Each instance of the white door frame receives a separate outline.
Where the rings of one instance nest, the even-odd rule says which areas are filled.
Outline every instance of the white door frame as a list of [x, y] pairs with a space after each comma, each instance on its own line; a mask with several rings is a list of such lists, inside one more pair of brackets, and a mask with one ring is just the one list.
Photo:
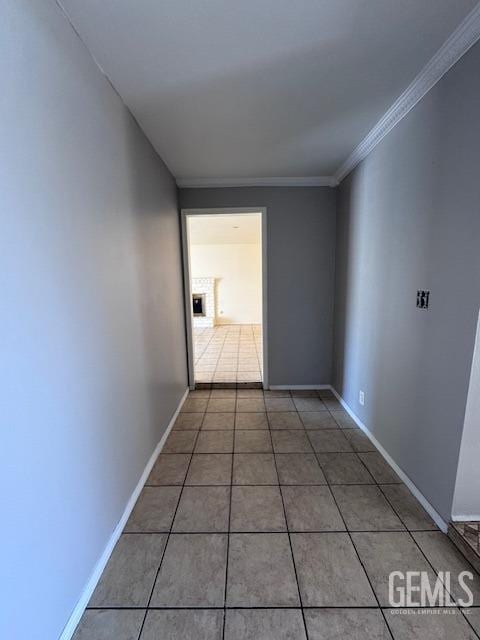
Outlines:
[[187, 350], [189, 385], [190, 389], [195, 389], [194, 370], [193, 329], [191, 306], [192, 297], [188, 229], [187, 220], [188, 216], [203, 215], [233, 215], [257, 213], [261, 214], [262, 269], [262, 326], [263, 348], [263, 388], [268, 389], [268, 361], [267, 286], [267, 207], [235, 207], [231, 208], [207, 208], [181, 209], [182, 246], [185, 301], [185, 313], [187, 336]]

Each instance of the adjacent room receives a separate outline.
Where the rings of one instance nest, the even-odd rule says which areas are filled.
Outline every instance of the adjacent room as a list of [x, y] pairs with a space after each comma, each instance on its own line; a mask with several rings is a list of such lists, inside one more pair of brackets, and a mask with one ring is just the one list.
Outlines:
[[215, 214], [206, 212], [202, 214], [186, 214], [187, 226], [186, 244], [188, 253], [189, 279], [192, 304], [192, 329], [194, 364], [194, 383], [200, 385], [214, 383], [235, 385], [239, 383], [262, 384], [263, 356], [262, 319], [263, 311], [262, 288], [262, 213]]

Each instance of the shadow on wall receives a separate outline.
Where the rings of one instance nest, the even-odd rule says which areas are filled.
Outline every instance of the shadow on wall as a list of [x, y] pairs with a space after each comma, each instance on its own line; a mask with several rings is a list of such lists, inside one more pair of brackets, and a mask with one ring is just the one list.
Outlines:
[[[174, 180], [165, 165], [145, 138], [139, 138], [136, 129], [127, 138], [127, 156], [130, 160], [132, 209], [138, 213], [139, 279], [141, 291], [141, 305], [144, 329], [145, 349], [149, 367], [149, 392], [157, 436], [159, 425], [167, 425], [187, 385], [186, 335], [183, 290], [181, 244], [181, 229], [177, 198], [177, 188]], [[152, 155], [152, 163], [146, 170], [138, 171], [139, 157], [144, 152]]]
[[[334, 385], [350, 407], [444, 519], [450, 519], [480, 294], [478, 252], [480, 183], [472, 177], [471, 168], [479, 163], [480, 128], [468, 125], [477, 121], [480, 92], [472, 83], [480, 58], [479, 45], [468, 52], [338, 187], [338, 199], [334, 371]], [[429, 310], [416, 309], [416, 289], [431, 289]], [[365, 406], [359, 405], [359, 390], [365, 391]], [[461, 115], [458, 111], [458, 95], [463, 95]]]

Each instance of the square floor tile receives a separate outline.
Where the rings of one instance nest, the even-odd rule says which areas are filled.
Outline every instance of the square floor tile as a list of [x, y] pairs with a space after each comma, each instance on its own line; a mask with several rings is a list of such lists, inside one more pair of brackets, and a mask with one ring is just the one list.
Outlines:
[[265, 389], [264, 394], [265, 399], [268, 398], [290, 398], [291, 394], [289, 390], [266, 390]]
[[329, 487], [325, 486], [283, 486], [282, 491], [289, 530], [301, 532], [308, 531], [345, 531], [345, 526], [343, 520], [330, 491]]
[[163, 453], [189, 453], [193, 451], [194, 446], [198, 431], [174, 431], [172, 430], [167, 439], [163, 448]]
[[233, 453], [233, 430], [229, 431], [228, 430], [220, 431], [221, 430], [213, 431], [206, 430], [208, 431], [201, 431], [198, 436], [194, 452], [197, 454], [200, 453]]
[[226, 612], [225, 633], [224, 640], [306, 640], [302, 614], [300, 609], [231, 609]]
[[294, 397], [293, 400], [297, 411], [306, 412], [310, 412], [327, 411], [326, 407], [322, 401], [318, 397], [314, 398], [302, 397]]
[[307, 432], [308, 437], [315, 451], [321, 453], [344, 452], [349, 452], [353, 450], [352, 447], [340, 429], [328, 430], [315, 430]]
[[[427, 571], [430, 580], [430, 584], [434, 585], [436, 577], [417, 545], [407, 532], [391, 532], [385, 533], [373, 532], [371, 533], [352, 533], [352, 538], [358, 553], [365, 568], [378, 598], [381, 606], [391, 606], [389, 600], [389, 576], [391, 572], [398, 571], [405, 573], [408, 571], [417, 572]], [[420, 585], [419, 580], [414, 576], [412, 583], [415, 587]], [[416, 593], [413, 593], [413, 604], [418, 603], [416, 599]]]
[[302, 423], [297, 413], [298, 412], [272, 412], [268, 414], [268, 419], [269, 425], [271, 430], [299, 429], [303, 429]]
[[466, 571], [470, 571], [473, 575], [473, 581], [468, 580], [467, 584], [473, 595], [473, 606], [480, 606], [480, 577], [474, 570], [465, 558], [448, 537], [442, 531], [425, 531], [412, 533], [415, 540], [436, 572], [450, 572], [451, 576], [451, 593], [455, 599], [465, 599], [465, 591], [459, 583], [458, 577], [461, 572]]
[[276, 431], [271, 431], [274, 450], [277, 453], [303, 453], [312, 452], [313, 450], [309, 440], [304, 430], [294, 431], [296, 430], [278, 430]]
[[340, 427], [346, 429], [358, 429], [358, 425], [356, 423], [346, 411], [332, 411], [331, 414]]
[[229, 485], [231, 481], [232, 454], [193, 454], [185, 485]]
[[283, 411], [281, 412], [290, 411], [296, 411], [295, 406], [291, 398], [285, 398], [265, 397], [265, 403], [267, 411], [270, 412]]
[[[261, 389], [237, 388], [237, 399], [241, 398], [252, 399], [256, 399], [263, 400], [263, 390]], [[261, 411], [265, 411], [264, 407]]]
[[145, 613], [143, 610], [136, 610], [128, 609], [120, 610], [105, 609], [101, 610], [86, 610], [82, 616], [81, 620], [71, 640], [137, 640], [139, 635]]
[[381, 485], [381, 489], [405, 525], [410, 530], [436, 530], [437, 526], [418, 501], [404, 484], [397, 484], [395, 485]]
[[310, 640], [391, 640], [391, 636], [380, 609], [350, 609], [346, 608], [334, 609], [324, 608], [326, 609], [305, 609], [305, 619]]
[[343, 433], [350, 443], [353, 449], [358, 452], [369, 452], [376, 451], [376, 447], [372, 443], [368, 437], [360, 429], [343, 429]]
[[240, 485], [273, 485], [278, 484], [278, 479], [273, 454], [258, 454], [234, 454], [233, 471], [233, 484]]
[[233, 430], [234, 426], [235, 414], [233, 413], [217, 412], [219, 413], [206, 413], [202, 425], [202, 430]]
[[318, 453], [317, 458], [324, 473], [327, 479], [330, 484], [374, 484], [375, 482], [373, 478], [355, 453]]
[[382, 484], [397, 483], [402, 483], [399, 477], [385, 460], [380, 453], [376, 452], [358, 453], [363, 463], [364, 463], [376, 481], [377, 482]]
[[304, 427], [307, 429], [337, 429], [338, 425], [328, 411], [319, 411], [315, 412], [300, 412], [299, 415]]
[[207, 412], [223, 413], [234, 412], [235, 410], [235, 398], [211, 398], [208, 403]]
[[278, 486], [233, 486], [232, 491], [231, 516], [230, 527], [232, 532], [264, 532], [287, 531], [281, 494]]
[[237, 381], [238, 383], [245, 382], [261, 382], [261, 374], [259, 369], [255, 371], [238, 371], [236, 375]]
[[146, 533], [155, 532], [169, 532], [177, 505], [181, 490], [179, 486], [172, 487], [146, 487], [142, 490], [138, 499], [125, 527], [125, 532], [142, 532]]
[[185, 479], [191, 456], [191, 454], [160, 454], [157, 459], [147, 480], [147, 485], [182, 485]]
[[268, 425], [267, 416], [265, 412], [262, 413], [247, 412], [243, 413], [235, 413], [235, 428], [242, 430], [251, 429], [255, 430], [262, 429], [268, 429]]
[[272, 451], [272, 444], [270, 434], [268, 430], [235, 430], [235, 453], [244, 453], [248, 452], [253, 453], [267, 453]]
[[454, 609], [448, 609], [437, 615], [426, 615], [418, 612], [410, 615], [404, 614], [400, 615], [394, 610], [385, 610], [385, 615], [393, 635], [394, 640], [476, 640], [476, 636], [472, 631], [465, 619], [459, 611]]
[[236, 372], [238, 368], [238, 364], [230, 364], [219, 362], [215, 370], [216, 373], [227, 373]]
[[169, 538], [163, 561], [155, 585], [151, 602], [151, 607], [221, 607], [224, 603], [224, 593], [226, 569], [227, 534], [171, 534]]
[[379, 531], [404, 530], [404, 526], [390, 506], [379, 488], [374, 485], [338, 485], [331, 488], [349, 531]]
[[[223, 624], [223, 610], [186, 610], [152, 610], [148, 611], [140, 640], [222, 640]], [[112, 637], [108, 640], [118, 640]]]
[[186, 486], [183, 490], [174, 521], [172, 531], [177, 532], [228, 532], [230, 496], [230, 488], [225, 486], [205, 487]]
[[89, 603], [88, 607], [143, 607], [147, 606], [149, 598], [156, 574], [161, 561], [164, 547], [167, 538], [166, 534], [122, 534], [106, 566]]
[[173, 430], [199, 430], [205, 413], [197, 412], [192, 412], [190, 413], [180, 413], [177, 418], [174, 425]]
[[288, 537], [286, 533], [230, 534], [227, 592], [227, 606], [266, 607], [299, 606], [298, 590]]
[[211, 393], [210, 398], [215, 399], [219, 399], [232, 398], [236, 399], [236, 395], [237, 395], [236, 389], [212, 389]]
[[198, 413], [198, 412], [202, 413], [206, 410], [208, 402], [208, 398], [188, 397], [187, 398], [181, 408], [181, 412], [191, 412]]
[[354, 548], [347, 533], [292, 533], [291, 539], [297, 573], [303, 606], [339, 607], [349, 607], [376, 606], [376, 601], [364, 571], [359, 561]]
[[197, 385], [200, 384], [206, 384], [204, 385], [211, 383], [213, 379], [213, 375], [212, 373], [208, 373], [200, 372], [195, 371], [195, 381]]
[[309, 485], [326, 484], [326, 480], [314, 453], [308, 453], [306, 454], [275, 454], [276, 462], [279, 479], [282, 485]]
[[238, 394], [237, 399], [236, 408], [237, 412], [265, 412], [265, 405], [263, 397], [246, 397]]

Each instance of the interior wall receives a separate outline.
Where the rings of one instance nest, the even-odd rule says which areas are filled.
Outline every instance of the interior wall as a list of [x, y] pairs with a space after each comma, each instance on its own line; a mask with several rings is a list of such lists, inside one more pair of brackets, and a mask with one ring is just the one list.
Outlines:
[[212, 277], [216, 278], [215, 287], [216, 294], [215, 303], [215, 324], [262, 324], [262, 279], [261, 244], [221, 244], [199, 245], [191, 244], [190, 249], [191, 277]]
[[477, 326], [476, 338], [469, 385], [463, 432], [461, 443], [452, 512], [453, 518], [459, 520], [480, 520], [480, 416], [480, 314]]
[[327, 187], [292, 188], [282, 187], [254, 187], [250, 188], [183, 188], [179, 190], [180, 207], [186, 209], [190, 208], [267, 207], [267, 293], [269, 385], [312, 385], [327, 384], [331, 381], [335, 255], [335, 190]]
[[0, 315], [1, 352], [2, 438], [0, 449], [0, 478], [3, 499], [0, 544], [3, 587], [0, 609], [0, 637], [21, 640], [58, 639], [187, 385], [179, 221], [174, 180], [85, 49], [54, 1], [4, 0], [0, 13], [0, 73], [2, 78], [0, 178], [1, 208], [0, 260], [2, 311]]
[[[445, 520], [450, 518], [480, 299], [480, 182], [477, 177], [480, 160], [480, 85], [477, 79], [480, 66], [480, 44], [472, 48], [354, 170], [338, 189], [338, 217], [335, 334], [334, 384], [347, 403]], [[416, 290], [431, 290], [429, 310], [416, 309]], [[359, 390], [365, 391], [365, 407], [358, 403]]]

